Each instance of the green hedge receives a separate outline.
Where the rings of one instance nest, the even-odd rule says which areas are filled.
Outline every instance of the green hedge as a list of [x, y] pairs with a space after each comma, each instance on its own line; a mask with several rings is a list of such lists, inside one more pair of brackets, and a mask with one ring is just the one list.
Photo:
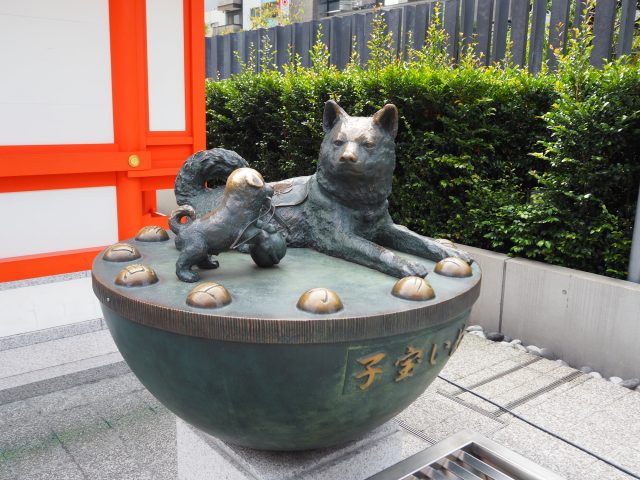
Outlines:
[[640, 72], [637, 66], [617, 62], [597, 71], [583, 64], [589, 49], [577, 45], [561, 60], [559, 72], [533, 76], [514, 68], [480, 67], [471, 57], [455, 67], [432, 52], [415, 52], [411, 61], [388, 61], [367, 70], [352, 64], [342, 73], [326, 65], [326, 51], [316, 50], [313, 68], [305, 69], [292, 65], [283, 73], [271, 70], [256, 74], [244, 73], [225, 81], [207, 83], [208, 120], [208, 146], [235, 149], [269, 180], [313, 173], [322, 136], [322, 111], [325, 100], [335, 98], [351, 115], [370, 115], [389, 101], [396, 105], [400, 112], [394, 192], [390, 201], [393, 219], [423, 234], [546, 262], [617, 277], [625, 277], [636, 200], [640, 178]]

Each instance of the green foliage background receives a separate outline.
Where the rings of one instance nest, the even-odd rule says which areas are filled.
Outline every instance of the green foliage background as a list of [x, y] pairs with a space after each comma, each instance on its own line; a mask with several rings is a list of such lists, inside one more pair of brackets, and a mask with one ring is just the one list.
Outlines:
[[313, 67], [304, 69], [294, 61], [281, 72], [269, 65], [256, 75], [249, 69], [231, 79], [207, 84], [208, 124], [208, 148], [223, 147], [237, 151], [269, 180], [314, 173], [321, 139], [323, 102], [335, 98], [350, 115], [370, 115], [387, 103], [394, 103], [400, 111], [394, 191], [389, 203], [394, 220], [423, 234], [564, 266], [617, 277], [625, 277], [640, 175], [640, 70], [637, 64], [618, 60], [599, 70], [589, 67], [590, 39], [577, 36], [560, 59], [558, 71], [532, 76], [525, 71], [505, 65], [484, 67], [469, 53], [453, 66], [441, 47], [447, 40], [437, 25], [427, 34], [430, 39], [421, 51], [410, 51], [406, 60], [399, 60], [387, 51], [389, 36], [379, 25], [370, 43], [371, 57], [365, 69], [356, 57], [342, 73], [329, 65], [327, 49], [319, 42], [313, 47]]

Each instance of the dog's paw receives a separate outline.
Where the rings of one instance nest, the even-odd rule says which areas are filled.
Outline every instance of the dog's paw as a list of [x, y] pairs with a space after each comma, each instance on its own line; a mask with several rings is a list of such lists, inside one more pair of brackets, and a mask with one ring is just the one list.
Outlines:
[[428, 268], [424, 265], [420, 263], [407, 261], [401, 267], [400, 271], [401, 277], [414, 276], [422, 277], [423, 278], [427, 276], [428, 272]]
[[177, 270], [176, 273], [179, 279], [185, 282], [192, 283], [197, 282], [200, 278], [199, 274], [193, 271], [189, 270]]
[[219, 266], [219, 262], [216, 260], [212, 260], [208, 258], [202, 261], [203, 262], [198, 263], [198, 267], [202, 269], [217, 269]]
[[470, 254], [467, 252], [462, 250], [451, 248], [446, 248], [445, 250], [444, 248], [445, 255], [446, 253], [445, 258], [448, 257], [456, 257], [461, 259], [465, 261], [469, 264], [472, 264], [474, 261]]

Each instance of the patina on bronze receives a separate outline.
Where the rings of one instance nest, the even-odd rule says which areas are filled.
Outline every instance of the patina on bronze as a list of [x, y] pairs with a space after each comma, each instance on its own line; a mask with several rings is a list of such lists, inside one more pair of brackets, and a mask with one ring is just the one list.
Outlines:
[[[471, 307], [479, 292], [480, 270], [473, 264], [471, 277], [453, 278], [437, 275], [429, 276], [436, 298], [425, 301], [406, 300], [390, 294], [397, 280], [380, 272], [307, 249], [289, 249], [277, 269], [257, 269], [250, 256], [233, 251], [220, 253], [220, 269], [200, 272], [204, 282], [214, 282], [225, 287], [234, 300], [220, 309], [189, 305], [188, 299], [195, 285], [180, 281], [175, 274], [176, 249], [173, 242], [131, 242], [160, 279], [157, 283], [133, 288], [119, 286], [114, 281], [124, 264], [104, 261], [99, 254], [93, 265], [93, 286], [115, 341], [127, 363], [153, 395], [177, 415], [206, 432], [231, 443], [268, 450], [299, 450], [337, 445], [359, 436], [393, 417], [420, 395], [435, 377], [456, 347]], [[320, 285], [338, 295], [344, 308], [331, 314], [310, 313], [297, 307], [301, 294]], [[401, 254], [408, 261], [423, 262], [415, 256]], [[433, 270], [434, 262], [424, 261], [425, 269]]]
[[[188, 205], [183, 205], [172, 212], [169, 218], [169, 226], [176, 235], [175, 244], [180, 253], [176, 262], [176, 274], [183, 282], [197, 282], [201, 276], [191, 268], [197, 266], [202, 269], [218, 269], [219, 263], [210, 257], [237, 247], [242, 244], [248, 244], [253, 257], [257, 264], [264, 267], [276, 264], [284, 257], [286, 250], [284, 239], [268, 221], [275, 215], [271, 202], [273, 191], [272, 187], [266, 184], [261, 174], [255, 170], [248, 168], [238, 168], [229, 175], [222, 198], [215, 208], [202, 217], [197, 217], [194, 208]], [[184, 218], [187, 223], [181, 223]]]
[[[289, 247], [306, 247], [375, 269], [398, 278], [409, 276], [426, 276], [428, 272], [423, 264], [397, 255], [392, 249], [436, 261], [449, 257], [458, 257], [467, 262], [472, 262], [470, 255], [446, 243], [432, 240], [393, 223], [388, 211], [388, 198], [391, 192], [393, 172], [395, 167], [395, 138], [398, 126], [398, 109], [392, 104], [386, 105], [371, 117], [350, 117], [335, 101], [328, 101], [325, 105], [323, 120], [325, 136], [320, 149], [317, 172], [312, 176], [295, 178], [273, 183], [274, 195], [273, 202], [286, 224], [293, 226], [286, 239]], [[186, 160], [176, 179], [175, 191], [178, 204], [192, 206], [199, 217], [218, 207], [223, 195], [222, 187], [210, 188], [222, 182], [237, 168], [249, 166], [236, 152], [220, 149], [214, 149], [197, 153]]]

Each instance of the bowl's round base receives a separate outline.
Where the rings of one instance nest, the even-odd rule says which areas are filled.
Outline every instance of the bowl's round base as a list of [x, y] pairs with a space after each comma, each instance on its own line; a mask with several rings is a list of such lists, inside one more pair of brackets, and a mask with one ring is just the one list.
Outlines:
[[[478, 293], [480, 273], [476, 265], [472, 278], [450, 278], [429, 274], [436, 298], [419, 302], [398, 298], [390, 293], [397, 279], [363, 267], [302, 249], [290, 249], [280, 265], [272, 269], [257, 269], [249, 256], [233, 253], [220, 255], [220, 269], [203, 272], [203, 281], [214, 281], [225, 286], [232, 298], [231, 304], [211, 310], [189, 306], [185, 300], [194, 285], [180, 282], [173, 273], [176, 252], [171, 242], [148, 244], [132, 241], [143, 257], [134, 261], [148, 266], [157, 273], [158, 283], [133, 288], [115, 284], [115, 277], [126, 264], [103, 261], [100, 255], [94, 264], [93, 281], [110, 331], [125, 360], [144, 385], [175, 414], [204, 431], [230, 443], [264, 450], [300, 450], [332, 446], [351, 440], [392, 418], [420, 395], [434, 379], [460, 342], [470, 308]], [[316, 315], [297, 309], [295, 304], [301, 294], [312, 287], [326, 287], [338, 293], [345, 308], [332, 314]]]

